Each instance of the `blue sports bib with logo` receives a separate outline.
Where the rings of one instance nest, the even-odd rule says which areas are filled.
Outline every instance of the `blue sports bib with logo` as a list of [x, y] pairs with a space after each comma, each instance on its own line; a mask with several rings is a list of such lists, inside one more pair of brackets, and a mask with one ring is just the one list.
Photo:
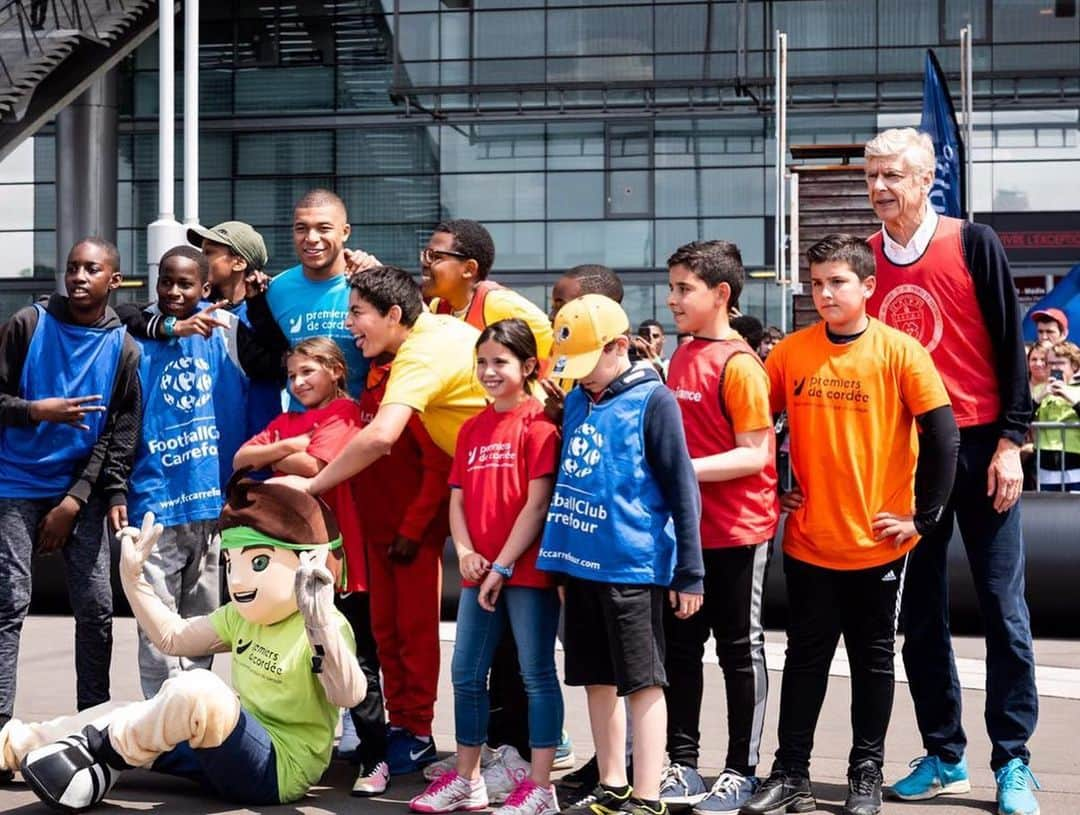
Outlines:
[[674, 528], [670, 511], [644, 456], [644, 419], [647, 402], [656, 389], [663, 386], [658, 380], [634, 386], [601, 403], [594, 404], [581, 387], [573, 389], [565, 400], [562, 456], [536, 564], [541, 569], [562, 572], [578, 578], [609, 583], [669, 585], [674, 573], [675, 557]]
[[[101, 329], [75, 325], [55, 319], [38, 303], [38, 319], [22, 369], [19, 396], [30, 401], [53, 397], [74, 397], [101, 394], [103, 404], [108, 404], [114, 387], [125, 336], [124, 327]], [[61, 495], [69, 489], [77, 468], [89, 455], [106, 424], [107, 412], [88, 413], [82, 422], [91, 429], [83, 430], [69, 425], [45, 422], [29, 427], [0, 426], [0, 498], [46, 498]]]
[[[131, 518], [141, 518], [146, 511], [153, 511], [159, 523], [169, 526], [217, 518], [223, 504], [222, 488], [232, 470], [232, 459], [246, 432], [245, 411], [248, 381], [230, 350], [230, 338], [235, 338], [235, 331], [217, 329], [209, 339], [197, 335], [165, 341], [149, 339], [137, 340], [141, 347], [140, 377], [143, 396], [142, 433], [131, 478], [128, 498]], [[233, 315], [219, 314], [219, 319], [227, 319]]]

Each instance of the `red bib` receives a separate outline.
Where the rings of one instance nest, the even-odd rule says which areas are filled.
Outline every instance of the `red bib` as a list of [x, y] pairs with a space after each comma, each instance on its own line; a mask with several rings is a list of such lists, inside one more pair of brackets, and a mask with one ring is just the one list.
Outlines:
[[[483, 280], [476, 285], [473, 292], [473, 296], [463, 321], [481, 331], [488, 326], [484, 314], [484, 306], [487, 294], [491, 291], [503, 288], [500, 284], [493, 281]], [[449, 302], [441, 298], [437, 298], [434, 304], [434, 312], [440, 314], [453, 314], [453, 310]]]
[[975, 293], [974, 283], [965, 261], [961, 237], [964, 221], [940, 215], [935, 233], [927, 249], [917, 261], [907, 265], [895, 265], [884, 254], [882, 232], [875, 233], [868, 241], [875, 252], [877, 288], [868, 302], [867, 313], [917, 339], [931, 354], [948, 392], [958, 425], [962, 428], [993, 423], [1000, 419], [1001, 407], [998, 381], [993, 366], [993, 349]]
[[[743, 340], [709, 340], [696, 338], [676, 351], [670, 362], [667, 385], [676, 396], [682, 415], [688, 450], [693, 459], [725, 452], [735, 447], [735, 432], [729, 415], [723, 404], [723, 383], [727, 362], [736, 354], [750, 354], [757, 362], [757, 356]], [[770, 461], [761, 472], [731, 480], [700, 483], [702, 502], [701, 538], [703, 549], [719, 548], [760, 543], [773, 537], [778, 521], [775, 456], [775, 438], [770, 430]]]

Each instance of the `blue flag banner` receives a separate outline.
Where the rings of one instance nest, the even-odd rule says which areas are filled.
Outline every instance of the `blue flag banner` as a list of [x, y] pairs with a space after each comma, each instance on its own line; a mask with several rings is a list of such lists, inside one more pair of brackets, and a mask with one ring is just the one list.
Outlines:
[[1024, 340], [1032, 343], [1036, 338], [1036, 327], [1031, 317], [1031, 313], [1053, 307], [1063, 311], [1073, 332], [1080, 326], [1080, 264], [1072, 267], [1068, 274], [1056, 283], [1053, 289], [1037, 302], [1029, 308], [1024, 318], [1022, 327]]
[[929, 198], [932, 205], [939, 214], [960, 218], [964, 217], [962, 192], [963, 176], [963, 146], [953, 105], [942, 69], [933, 51], [928, 49], [926, 53], [923, 94], [923, 105], [920, 129], [933, 139], [936, 158], [935, 180]]

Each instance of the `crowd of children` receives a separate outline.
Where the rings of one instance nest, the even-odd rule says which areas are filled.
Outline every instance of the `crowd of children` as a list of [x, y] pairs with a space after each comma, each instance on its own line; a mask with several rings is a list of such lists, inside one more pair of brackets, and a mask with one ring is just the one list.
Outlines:
[[[357, 737], [355, 795], [380, 795], [394, 776], [424, 769], [430, 783], [408, 806], [423, 814], [482, 809], [499, 801], [501, 815], [662, 815], [670, 804], [692, 806], [699, 815], [766, 815], [814, 810], [809, 761], [833, 653], [842, 634], [852, 665], [852, 743], [845, 814], [873, 815], [882, 809], [884, 738], [892, 706], [894, 637], [908, 551], [941, 520], [953, 481], [959, 436], [948, 396], [929, 354], [916, 340], [866, 315], [875, 282], [875, 253], [863, 239], [831, 234], [808, 250], [814, 304], [823, 322], [777, 341], [764, 362], [731, 325], [745, 276], [738, 247], [725, 241], [690, 242], [669, 257], [669, 307], [682, 342], [667, 365], [657, 365], [664, 332], [651, 322], [633, 339], [618, 277], [604, 266], [576, 266], [555, 283], [551, 317], [520, 295], [487, 279], [496, 258], [490, 234], [473, 220], [441, 222], [421, 254], [422, 285], [407, 271], [343, 249], [350, 230], [343, 201], [331, 192], [315, 189], [298, 203], [292, 232], [300, 264], [267, 283], [265, 246], [256, 232], [238, 221], [199, 231], [161, 259], [155, 304], [112, 311], [106, 301], [119, 282], [119, 261], [111, 244], [90, 238], [72, 248], [65, 277], [67, 293], [16, 314], [0, 343], [0, 725], [12, 717], [19, 630], [29, 602], [30, 550], [63, 548], [75, 610], [79, 709], [107, 700], [109, 652], [108, 546], [98, 534], [107, 514], [115, 531], [151, 511], [164, 528], [142, 569], [145, 580], [171, 613], [200, 618], [218, 606], [219, 517], [233, 470], [323, 498], [336, 517], [345, 554], [336, 603], [350, 625], [365, 691], [348, 716]], [[768, 688], [762, 615], [766, 568], [781, 512], [789, 513], [783, 543], [790, 623], [780, 699], [779, 746], [770, 776], [757, 778]], [[449, 534], [463, 578], [452, 663], [456, 755], [438, 763], [432, 727], [438, 675], [441, 556]], [[585, 687], [595, 753], [590, 780], [575, 799], [559, 801], [550, 774], [568, 755], [554, 649], [558, 635], [565, 645], [565, 685]], [[699, 774], [704, 645], [712, 635], [724, 677], [729, 734], [724, 771], [709, 785]], [[168, 678], [210, 661], [166, 656], [141, 632], [139, 670], [145, 696], [152, 700]], [[774, 416], [787, 411], [794, 486], [778, 495]], [[286, 381], [291, 408], [254, 429], [250, 405]]]

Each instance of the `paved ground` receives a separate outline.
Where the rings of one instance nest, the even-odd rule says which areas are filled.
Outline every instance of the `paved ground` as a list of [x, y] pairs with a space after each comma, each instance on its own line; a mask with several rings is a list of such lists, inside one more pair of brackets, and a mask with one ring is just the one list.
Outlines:
[[[1080, 815], [1080, 641], [1047, 640], [1036, 643], [1042, 704], [1040, 723], [1032, 743], [1034, 769], [1044, 787], [1040, 799], [1043, 815]], [[69, 712], [74, 698], [71, 621], [57, 617], [32, 617], [24, 629], [16, 714], [23, 719], [43, 719]], [[965, 722], [973, 742], [969, 752], [973, 789], [969, 795], [920, 804], [886, 803], [885, 812], [900, 815], [965, 815], [993, 811], [993, 779], [987, 765], [989, 750], [982, 732], [981, 641], [963, 638], [957, 645], [965, 691]], [[839, 813], [845, 790], [844, 777], [850, 734], [848, 720], [849, 685], [842, 653], [834, 663], [833, 677], [818, 731], [812, 769], [821, 812]], [[180, 814], [249, 812], [204, 797], [190, 784], [141, 771], [126, 774], [100, 811], [132, 810]], [[407, 799], [421, 788], [418, 776], [396, 779], [385, 798], [364, 801], [347, 796], [352, 780], [348, 766], [335, 762], [318, 788], [304, 801], [285, 807], [266, 808], [266, 812], [337, 813], [402, 813]], [[725, 718], [721, 675], [716, 665], [707, 665], [702, 766], [706, 776], [719, 770], [723, 760]], [[908, 760], [921, 753], [906, 685], [899, 684], [887, 749], [886, 780], [901, 776]], [[134, 624], [131, 619], [116, 620], [116, 645], [112, 677], [114, 698], [138, 698]], [[567, 690], [567, 725], [581, 761], [592, 753], [582, 691]], [[448, 672], [451, 643], [445, 642], [436, 729], [437, 743], [444, 749], [452, 747], [452, 711]], [[0, 789], [0, 811], [43, 815], [48, 811], [17, 778], [15, 784]], [[783, 655], [783, 635], [772, 631], [769, 635], [770, 680], [775, 691], [780, 687], [778, 669]], [[769, 701], [765, 756], [774, 750], [778, 695], [774, 692]], [[216, 670], [227, 676], [229, 668], [219, 659]], [[452, 626], [446, 626], [445, 637], [452, 637]]]

